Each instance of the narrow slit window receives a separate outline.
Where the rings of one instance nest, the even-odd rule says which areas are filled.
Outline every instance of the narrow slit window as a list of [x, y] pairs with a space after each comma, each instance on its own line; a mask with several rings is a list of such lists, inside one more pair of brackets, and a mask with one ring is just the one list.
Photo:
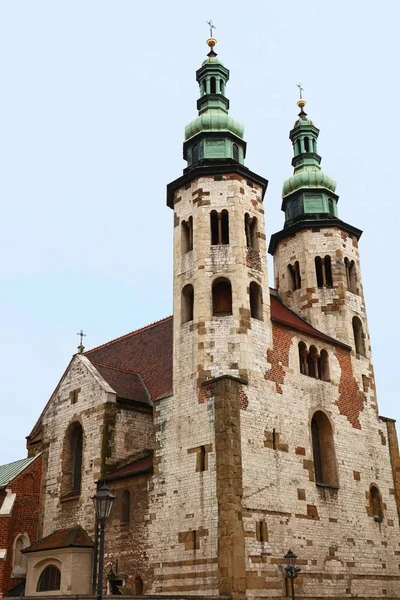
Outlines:
[[215, 77], [211, 77], [210, 82], [210, 90], [211, 94], [215, 94], [216, 92], [216, 81]]
[[233, 145], [233, 160], [234, 160], [238, 162], [239, 160], [239, 148], [237, 144], [235, 142]]
[[221, 213], [221, 239], [220, 243], [224, 245], [228, 245], [229, 243], [229, 215], [227, 210], [223, 210]]
[[219, 241], [218, 242], [219, 238], [218, 231], [219, 230], [218, 215], [217, 211], [213, 211], [210, 213], [211, 235], [211, 244], [214, 245], [218, 245]]
[[375, 521], [380, 522], [383, 520], [383, 513], [381, 495], [379, 489], [374, 485], [370, 487], [370, 500], [373, 517]]
[[310, 144], [309, 139], [310, 138], [306, 137], [304, 139], [305, 152], [307, 153], [310, 152]]
[[363, 328], [361, 321], [358, 317], [353, 317], [352, 321], [353, 331], [354, 340], [356, 353], [359, 355], [365, 355], [365, 344]]
[[298, 345], [299, 355], [299, 359], [300, 373], [304, 375], [308, 375], [308, 360], [307, 362], [308, 352], [307, 347], [305, 343], [301, 341]]
[[318, 288], [322, 288], [323, 286], [322, 262], [321, 258], [322, 257], [319, 256], [315, 257], [315, 266], [316, 272], [317, 284]]
[[327, 287], [332, 287], [333, 285], [332, 275], [331, 258], [329, 255], [326, 255], [324, 259], [325, 278]]
[[197, 469], [201, 472], [204, 472], [206, 469], [206, 451], [205, 446], [200, 446], [198, 455], [199, 465], [199, 469]]
[[262, 291], [260, 285], [253, 281], [249, 285], [250, 301], [250, 305], [251, 317], [259, 320], [263, 320], [263, 310]]

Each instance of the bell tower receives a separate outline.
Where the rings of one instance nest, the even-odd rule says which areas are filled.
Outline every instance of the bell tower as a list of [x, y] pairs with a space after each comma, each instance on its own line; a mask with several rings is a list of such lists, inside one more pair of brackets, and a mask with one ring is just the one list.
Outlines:
[[243, 138], [244, 126], [229, 115], [229, 101], [225, 94], [230, 72], [219, 59], [215, 51], [216, 39], [210, 38], [207, 43], [210, 49], [206, 59], [196, 73], [201, 96], [197, 102], [198, 116], [186, 126], [183, 155], [187, 163], [183, 176], [167, 186], [167, 205], [174, 209], [174, 393], [178, 393], [182, 383], [186, 386], [190, 380], [199, 390], [204, 380], [225, 375], [248, 379], [253, 353], [257, 354], [255, 339], [262, 331], [267, 337], [269, 328], [269, 296], [263, 202], [267, 181], [244, 166], [246, 144]]
[[317, 151], [319, 131], [304, 111], [305, 102], [302, 98], [298, 102], [300, 112], [289, 137], [293, 146], [293, 175], [284, 182], [282, 193], [282, 209], [285, 214], [284, 229], [272, 235], [268, 251], [274, 256], [275, 286], [284, 303], [317, 328], [353, 347], [357, 357], [370, 357], [370, 347], [366, 312], [362, 284], [358, 242], [362, 233], [359, 229], [340, 220], [338, 213], [338, 196], [336, 192], [336, 182], [321, 170], [321, 158]]
[[[155, 456], [155, 474], [153, 496], [156, 518], [151, 527], [156, 563], [165, 562], [176, 569], [154, 587], [155, 592], [208, 590], [212, 595], [229, 594], [236, 600], [245, 597], [246, 576], [245, 537], [242, 514], [242, 446], [240, 415], [263, 384], [267, 367], [267, 349], [272, 343], [263, 200], [268, 182], [244, 166], [246, 144], [243, 138], [243, 126], [229, 115], [229, 101], [225, 93], [230, 74], [215, 52], [216, 39], [210, 37], [208, 55], [196, 73], [201, 96], [197, 102], [198, 116], [186, 126], [183, 155], [187, 163], [182, 176], [167, 185], [167, 205], [174, 211], [173, 274], [174, 301], [173, 314], [173, 389], [170, 396], [155, 402], [157, 446]], [[189, 565], [184, 577], [192, 577], [195, 585], [185, 590], [180, 569], [182, 564]]]

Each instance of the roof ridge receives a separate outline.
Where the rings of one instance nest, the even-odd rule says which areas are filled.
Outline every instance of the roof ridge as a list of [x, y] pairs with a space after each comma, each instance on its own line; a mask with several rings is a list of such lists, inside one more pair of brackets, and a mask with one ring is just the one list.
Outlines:
[[169, 320], [173, 318], [173, 315], [170, 315], [147, 325], [139, 329], [133, 331], [129, 333], [114, 339], [106, 343], [93, 348], [83, 353], [85, 356], [95, 351], [108, 346], [112, 344], [120, 341], [124, 339], [142, 332], [147, 330], [161, 323]]
[[137, 375], [141, 375], [136, 371], [131, 370], [124, 367], [120, 367], [106, 363], [98, 362], [94, 361], [91, 361], [93, 365], [98, 366], [100, 366], [120, 371], [125, 372], [131, 374]]

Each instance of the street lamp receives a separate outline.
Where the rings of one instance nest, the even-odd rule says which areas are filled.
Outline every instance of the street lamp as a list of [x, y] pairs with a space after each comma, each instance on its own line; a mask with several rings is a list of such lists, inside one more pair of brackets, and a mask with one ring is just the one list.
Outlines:
[[284, 557], [287, 561], [287, 565], [284, 569], [286, 577], [291, 580], [291, 584], [292, 600], [295, 600], [294, 580], [297, 578], [301, 569], [300, 567], [296, 566], [296, 561], [297, 557], [290, 548]]
[[104, 554], [105, 521], [110, 515], [113, 503], [116, 498], [111, 492], [104, 482], [92, 498], [95, 508], [97, 520], [100, 524], [100, 542], [98, 564], [98, 566], [97, 600], [102, 600], [103, 584]]

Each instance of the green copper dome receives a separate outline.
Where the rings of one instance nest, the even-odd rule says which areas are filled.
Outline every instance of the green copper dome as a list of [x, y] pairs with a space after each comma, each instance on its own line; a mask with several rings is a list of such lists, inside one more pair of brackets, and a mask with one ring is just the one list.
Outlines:
[[243, 137], [244, 127], [241, 123], [234, 119], [225, 111], [220, 108], [215, 108], [209, 107], [204, 113], [185, 126], [185, 140], [189, 139], [193, 136], [203, 131], [228, 131], [241, 138]]
[[196, 73], [196, 77], [200, 90], [200, 97], [197, 102], [198, 116], [185, 126], [185, 140], [183, 148], [184, 158], [188, 164], [185, 172], [198, 166], [202, 166], [225, 162], [233, 162], [243, 164], [246, 150], [246, 144], [243, 139], [244, 129], [243, 125], [229, 115], [229, 101], [225, 94], [226, 85], [229, 79], [229, 71], [217, 57], [214, 48], [216, 41], [213, 37], [206, 41], [210, 49], [206, 59]]
[[294, 156], [291, 163], [294, 168], [294, 174], [284, 182], [282, 193], [282, 209], [285, 213], [285, 228], [300, 220], [316, 220], [337, 217], [337, 205], [338, 197], [335, 193], [337, 183], [320, 169], [321, 158], [317, 152], [317, 143], [319, 131], [304, 111], [305, 101], [301, 98], [298, 103], [300, 110], [299, 117], [290, 133], [290, 138], [293, 144]]
[[294, 174], [284, 182], [283, 186], [282, 197], [284, 197], [298, 190], [306, 187], [311, 188], [325, 188], [335, 193], [336, 185], [336, 181], [324, 173], [314, 165], [302, 165]]

